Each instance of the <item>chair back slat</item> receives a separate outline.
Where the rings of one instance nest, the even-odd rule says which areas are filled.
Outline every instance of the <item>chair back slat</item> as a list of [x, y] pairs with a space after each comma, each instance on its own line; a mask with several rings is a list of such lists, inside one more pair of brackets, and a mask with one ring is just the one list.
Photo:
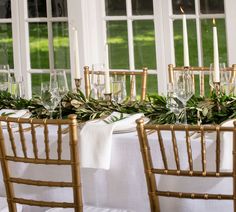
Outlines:
[[58, 145], [57, 150], [58, 156], [58, 160], [61, 160], [62, 148], [62, 127], [59, 123], [58, 128]]
[[186, 128], [186, 140], [187, 152], [188, 156], [189, 170], [191, 173], [193, 170], [193, 165], [192, 150], [190, 136], [188, 128]]
[[201, 138], [200, 136], [201, 145], [201, 155], [202, 167], [202, 171], [204, 175], [206, 172], [206, 161], [207, 163], [206, 158], [206, 146], [205, 133], [202, 127], [200, 128]]
[[221, 149], [220, 145], [221, 147], [220, 142], [220, 131], [218, 127], [216, 129], [216, 173], [219, 174], [220, 172], [220, 161]]
[[29, 157], [27, 155], [27, 148], [25, 140], [25, 135], [24, 135], [22, 123], [20, 123], [18, 124], [19, 130], [20, 140], [22, 148], [22, 151], [25, 158]]
[[11, 146], [14, 156], [17, 156], [17, 152], [16, 148], [15, 141], [12, 130], [11, 125], [11, 123], [7, 122], [7, 128], [8, 132], [11, 145]]
[[159, 144], [161, 152], [163, 164], [165, 169], [167, 170], [168, 168], [168, 164], [166, 154], [165, 148], [163, 143], [163, 139], [160, 131], [159, 128], [157, 131]]
[[46, 159], [49, 160], [50, 158], [50, 153], [49, 142], [49, 138], [48, 133], [49, 135], [48, 126], [47, 124], [44, 124], [44, 137], [45, 151]]
[[35, 128], [33, 122], [32, 124], [32, 119], [30, 120], [31, 124], [30, 122], [31, 126], [31, 135], [32, 139], [33, 151], [35, 159], [38, 159], [38, 152], [37, 141]]
[[176, 166], [177, 170], [180, 170], [180, 164], [179, 157], [178, 148], [176, 140], [175, 132], [172, 127], [171, 132], [172, 138], [172, 142], [174, 154]]
[[[231, 200], [234, 202], [234, 212], [236, 212], [236, 122], [234, 122], [234, 126], [230, 127], [226, 127], [215, 125], [158, 125], [144, 124], [144, 119], [139, 119], [137, 122], [137, 129], [144, 168], [144, 173], [145, 173], [148, 192], [151, 212], [160, 212], [159, 196], [196, 199], [203, 199], [208, 200], [212, 199]], [[157, 182], [159, 178], [156, 178], [156, 175], [169, 175], [179, 177], [191, 177], [192, 183], [197, 179], [194, 177], [203, 178], [210, 178], [214, 180], [221, 178], [233, 178], [233, 194], [228, 194], [219, 192], [219, 194], [211, 193], [203, 193], [190, 191], [188, 192], [174, 191], [168, 188], [167, 184], [159, 186], [166, 189], [166, 190], [162, 190], [157, 187]], [[226, 170], [220, 167], [222, 158], [220, 152], [221, 145], [230, 143], [229, 139], [221, 140], [225, 136], [221, 136], [224, 132], [233, 134], [233, 152], [228, 152], [233, 154], [233, 170]], [[208, 146], [215, 146], [216, 153], [212, 153], [217, 157], [209, 157], [208, 164], [216, 164], [216, 168], [207, 167], [207, 158], [206, 133], [213, 133], [217, 136], [212, 136], [209, 141], [214, 143]], [[149, 136], [149, 131], [157, 131], [157, 135], [154, 134], [159, 141], [161, 154], [156, 153], [155, 140], [155, 136]], [[200, 171], [198, 165], [193, 165], [193, 152], [197, 162], [200, 157]], [[180, 147], [176, 145], [181, 145], [181, 152], [186, 146], [187, 152], [187, 157], [184, 156], [184, 152], [179, 153]], [[174, 163], [176, 168], [171, 168], [170, 159], [174, 156], [175, 161], [172, 162]], [[165, 152], [173, 148], [173, 151], [169, 151], [166, 159], [164, 159], [163, 152]], [[163, 161], [165, 167], [160, 167]], [[168, 161], [168, 165], [165, 165], [165, 160]], [[196, 133], [198, 137], [191, 136]], [[196, 158], [196, 153], [201, 156]], [[168, 145], [170, 149], [166, 149]], [[193, 147], [197, 147], [193, 151]], [[187, 165], [188, 166], [182, 165], [182, 163]], [[180, 164], [180, 159], [181, 161], [181, 167]]]
[[[5, 123], [8, 127], [7, 131], [3, 131], [2, 126], [0, 129], [0, 156], [1, 164], [8, 202], [9, 210], [11, 212], [16, 212], [16, 203], [24, 204], [32, 206], [47, 207], [52, 207], [73, 208], [75, 212], [83, 212], [82, 195], [81, 189], [80, 174], [79, 162], [78, 139], [76, 115], [70, 115], [68, 119], [53, 120], [49, 119], [36, 119], [14, 118], [0, 116], [0, 122]], [[71, 171], [72, 177], [69, 181], [54, 181], [34, 179], [31, 175], [29, 180], [26, 175], [27, 173], [19, 177], [14, 175], [9, 168], [9, 162], [14, 163], [27, 163], [37, 165], [41, 167], [44, 166], [56, 165], [62, 167], [69, 166]], [[15, 194], [14, 189], [14, 184], [22, 184], [25, 186], [33, 186], [39, 187], [43, 186], [61, 188], [70, 188], [73, 192], [73, 202], [47, 201], [29, 199], [19, 197], [21, 194]], [[69, 155], [67, 155], [68, 159], [62, 159], [63, 148], [62, 141], [62, 126], [65, 126], [69, 128], [69, 141], [65, 140], [69, 149]], [[26, 127], [24, 130], [24, 125], [30, 125], [31, 133], [27, 135], [32, 138], [32, 144], [28, 142], [25, 142], [27, 134], [25, 134], [28, 130]], [[50, 134], [52, 130], [57, 133], [57, 139], [53, 140], [58, 144], [51, 143], [50, 136], [54, 136], [54, 134]], [[20, 148], [17, 148], [14, 138], [18, 136], [18, 131], [19, 132], [20, 143], [19, 141]], [[12, 132], [11, 127], [12, 124], [19, 126], [19, 130]], [[12, 149], [13, 154], [6, 151], [8, 142]], [[43, 130], [36, 130], [37, 125], [43, 127]], [[56, 155], [56, 159], [50, 156], [54, 151]], [[5, 140], [5, 134], [8, 134], [9, 140]], [[42, 136], [42, 131], [43, 133], [42, 143], [38, 138]], [[16, 149], [24, 154], [16, 153]], [[29, 152], [31, 146], [32, 152], [30, 156]], [[56, 126], [58, 131], [54, 130]], [[53, 126], [50, 130], [49, 126]], [[44, 152], [47, 154], [40, 154]], [[34, 176], [36, 179], [38, 176]]]

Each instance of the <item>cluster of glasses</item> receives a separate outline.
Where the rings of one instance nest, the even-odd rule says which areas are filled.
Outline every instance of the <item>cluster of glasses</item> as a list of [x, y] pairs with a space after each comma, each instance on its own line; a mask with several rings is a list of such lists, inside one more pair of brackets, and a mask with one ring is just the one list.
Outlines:
[[53, 117], [53, 113], [57, 106], [59, 106], [59, 118], [62, 118], [61, 101], [63, 98], [67, 93], [69, 91], [68, 86], [66, 74], [67, 73], [63, 70], [55, 70], [50, 73], [50, 80], [49, 82], [47, 81], [41, 83], [41, 97], [43, 106], [47, 109], [50, 115], [50, 119], [51, 118]]
[[[235, 75], [234, 71], [230, 71], [226, 69], [226, 67], [225, 63], [221, 63], [219, 64], [220, 72], [220, 83], [221, 91], [225, 93], [226, 95], [235, 94]], [[214, 81], [214, 64], [211, 64], [210, 66], [209, 83], [209, 84], [213, 90], [215, 88]]]
[[[104, 64], [93, 64], [92, 67], [91, 86], [91, 93], [90, 95], [92, 98], [101, 100], [105, 99], [105, 72], [105, 68]], [[110, 84], [112, 96], [112, 100], [119, 102], [123, 101], [126, 97], [125, 76], [120, 76], [117, 75], [110, 77]]]
[[0, 65], [0, 90], [2, 91], [6, 91], [10, 93], [11, 93], [12, 96], [17, 98], [22, 97], [24, 97], [23, 80], [23, 78], [22, 77], [18, 77], [18, 79], [16, 79], [15, 74], [10, 72], [9, 65]]
[[179, 122], [179, 120], [183, 120], [182, 123], [187, 124], [186, 106], [187, 102], [192, 96], [194, 93], [193, 77], [189, 70], [184, 70], [186, 71], [175, 71], [174, 74], [174, 82], [168, 84], [167, 102], [167, 106], [170, 110], [172, 112], [175, 114], [175, 118], [177, 125]]

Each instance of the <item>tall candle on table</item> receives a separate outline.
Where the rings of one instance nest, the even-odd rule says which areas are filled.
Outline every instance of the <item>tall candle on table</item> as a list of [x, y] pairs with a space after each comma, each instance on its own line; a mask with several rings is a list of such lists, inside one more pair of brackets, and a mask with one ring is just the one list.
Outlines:
[[219, 57], [218, 42], [217, 28], [215, 23], [215, 19], [213, 19], [213, 43], [214, 59], [214, 82], [220, 82], [220, 76], [219, 61]]
[[186, 20], [186, 16], [183, 9], [180, 6], [180, 9], [183, 15], [182, 17], [183, 33], [183, 44], [184, 60], [184, 66], [189, 66], [189, 53], [188, 38], [187, 24]]
[[80, 79], [81, 77], [80, 73], [79, 60], [79, 56], [78, 41], [78, 33], [76, 29], [77, 28], [73, 28], [74, 40], [74, 65], [75, 63], [74, 72], [75, 74], [74, 75], [76, 79]]
[[105, 47], [105, 56], [106, 60], [105, 65], [106, 65], [105, 72], [105, 93], [108, 94], [110, 93], [110, 81], [109, 66], [109, 55], [108, 48], [108, 44], [106, 44]]

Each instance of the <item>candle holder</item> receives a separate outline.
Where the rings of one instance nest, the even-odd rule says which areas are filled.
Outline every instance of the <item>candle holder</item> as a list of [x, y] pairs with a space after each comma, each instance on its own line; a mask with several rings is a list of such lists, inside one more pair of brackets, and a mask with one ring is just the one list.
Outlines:
[[105, 93], [104, 96], [105, 96], [105, 100], [108, 101], [112, 101], [112, 93]]
[[75, 80], [74, 78], [75, 82], [77, 93], [80, 89], [82, 78], [75, 78]]
[[220, 92], [220, 82], [213, 82], [215, 91], [217, 96], [219, 96]]

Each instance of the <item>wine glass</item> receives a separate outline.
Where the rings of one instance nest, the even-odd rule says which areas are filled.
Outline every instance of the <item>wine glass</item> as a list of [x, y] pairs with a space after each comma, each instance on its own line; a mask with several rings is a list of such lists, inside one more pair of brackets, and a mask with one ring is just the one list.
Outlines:
[[103, 99], [103, 95], [105, 90], [105, 79], [104, 64], [93, 64], [92, 67], [92, 94], [94, 98], [99, 99]]
[[60, 101], [60, 95], [57, 87], [51, 86], [51, 83], [47, 82], [42, 82], [41, 85], [41, 97], [43, 106], [49, 111], [50, 115], [50, 119], [52, 119], [52, 116], [55, 109]]
[[173, 112], [175, 115], [176, 124], [179, 124], [179, 116], [183, 109], [183, 106], [181, 102], [177, 98], [175, 93], [174, 92], [173, 84], [171, 83], [170, 82], [167, 86], [167, 105], [166, 103], [167, 108], [169, 108], [171, 112]]
[[0, 90], [5, 91], [9, 90], [8, 89], [9, 79], [10, 72], [9, 71], [9, 65], [0, 65]]
[[175, 78], [174, 85], [174, 93], [175, 93], [177, 98], [183, 103], [184, 109], [184, 123], [187, 124], [186, 107], [187, 101], [191, 98], [194, 93], [193, 81], [193, 77], [189, 70], [184, 70], [186, 71], [175, 71], [174, 74], [174, 80]]
[[55, 70], [50, 73], [50, 85], [51, 89], [57, 89], [59, 94], [60, 103], [59, 104], [59, 118], [62, 118], [62, 109], [61, 101], [68, 92], [69, 91], [68, 86], [66, 74], [65, 70]]

